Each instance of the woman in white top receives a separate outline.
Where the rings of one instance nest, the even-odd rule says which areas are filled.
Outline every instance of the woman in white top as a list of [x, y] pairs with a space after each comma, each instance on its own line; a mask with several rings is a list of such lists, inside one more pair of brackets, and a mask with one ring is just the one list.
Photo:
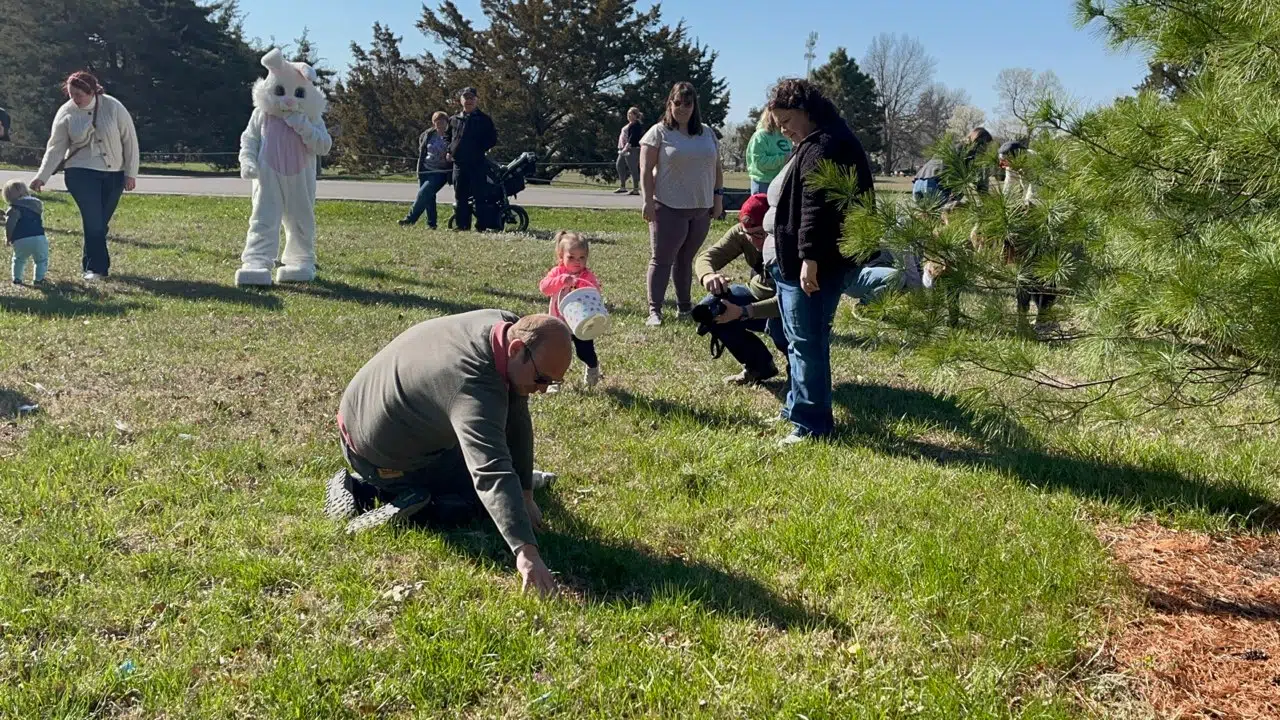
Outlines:
[[691, 290], [694, 258], [706, 238], [712, 219], [721, 215], [723, 206], [723, 171], [719, 158], [718, 142], [712, 129], [701, 122], [696, 89], [689, 82], [679, 82], [671, 88], [663, 118], [641, 138], [641, 183], [644, 200], [643, 215], [650, 228], [652, 253], [647, 272], [649, 315], [647, 326], [661, 325], [664, 299], [669, 281], [674, 277], [678, 311], [683, 317], [691, 311]]
[[107, 238], [109, 224], [123, 191], [134, 189], [139, 165], [138, 145], [133, 120], [123, 105], [115, 98], [105, 94], [98, 80], [88, 72], [76, 72], [69, 76], [63, 88], [70, 99], [55, 114], [45, 155], [37, 175], [29, 184], [34, 191], [40, 190], [65, 160], [65, 185], [80, 210], [84, 235], [82, 266], [85, 281], [93, 281], [108, 275], [110, 267]]

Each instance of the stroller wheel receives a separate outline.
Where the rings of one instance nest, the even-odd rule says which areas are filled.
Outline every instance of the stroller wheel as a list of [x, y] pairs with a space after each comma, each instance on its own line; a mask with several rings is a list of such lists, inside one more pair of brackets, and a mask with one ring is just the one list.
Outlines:
[[529, 217], [525, 209], [517, 205], [510, 205], [504, 210], [503, 217], [504, 231], [513, 231], [522, 232], [527, 231], [529, 224]]

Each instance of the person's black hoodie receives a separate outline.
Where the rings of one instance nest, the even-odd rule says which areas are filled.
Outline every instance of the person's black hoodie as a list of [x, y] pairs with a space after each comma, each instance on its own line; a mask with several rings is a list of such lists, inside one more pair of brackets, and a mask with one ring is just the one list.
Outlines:
[[874, 192], [874, 179], [868, 158], [861, 144], [843, 120], [837, 120], [812, 132], [793, 149], [791, 167], [782, 189], [776, 210], [774, 236], [779, 270], [788, 282], [798, 282], [802, 260], [814, 260], [818, 265], [820, 285], [823, 277], [838, 269], [843, 270], [850, 262], [839, 248], [844, 214], [836, 199], [828, 197], [826, 192], [814, 188], [806, 181], [823, 160], [829, 160], [843, 168], [853, 168], [856, 173], [859, 196]]
[[451, 118], [446, 137], [454, 163], [458, 165], [477, 165], [484, 163], [486, 152], [496, 145], [496, 130], [492, 119], [478, 108], [470, 113], [459, 113]]

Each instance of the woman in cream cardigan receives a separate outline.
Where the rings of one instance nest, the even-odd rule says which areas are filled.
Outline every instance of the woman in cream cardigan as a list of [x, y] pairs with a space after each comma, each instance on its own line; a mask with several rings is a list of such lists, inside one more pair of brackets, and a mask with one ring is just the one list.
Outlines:
[[76, 72], [67, 78], [64, 89], [70, 99], [56, 113], [45, 155], [37, 175], [29, 184], [34, 191], [39, 191], [65, 160], [65, 185], [80, 210], [84, 235], [82, 266], [85, 281], [94, 281], [109, 274], [110, 266], [107, 238], [109, 224], [123, 191], [134, 189], [139, 166], [139, 154], [134, 122], [126, 109], [116, 98], [105, 94], [98, 80], [88, 72]]

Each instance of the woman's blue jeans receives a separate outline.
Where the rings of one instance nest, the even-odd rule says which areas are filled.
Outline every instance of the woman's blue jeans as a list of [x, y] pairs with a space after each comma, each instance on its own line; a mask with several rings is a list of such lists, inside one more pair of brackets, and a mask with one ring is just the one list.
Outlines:
[[807, 295], [798, 284], [784, 278], [776, 263], [769, 267], [776, 287], [783, 328], [787, 339], [790, 368], [790, 386], [782, 413], [795, 427], [796, 432], [821, 437], [834, 431], [832, 378], [830, 358], [830, 343], [833, 320], [843, 291], [843, 274], [827, 272], [822, 279], [820, 290]]
[[416, 223], [425, 210], [428, 227], [435, 228], [438, 221], [436, 196], [440, 189], [447, 183], [449, 176], [447, 171], [426, 173], [420, 175], [420, 185], [415, 202], [406, 218], [409, 223]]
[[67, 168], [64, 177], [65, 186], [80, 210], [84, 237], [82, 270], [106, 276], [110, 272], [110, 259], [107, 243], [110, 222], [124, 190], [125, 174], [121, 171], [110, 172], [81, 168]]
[[886, 290], [901, 285], [901, 273], [893, 267], [867, 267], [841, 274], [824, 273], [820, 283], [820, 289], [812, 294], [805, 294], [798, 283], [792, 283], [783, 278], [776, 263], [769, 268], [777, 289], [783, 328], [788, 344], [791, 383], [782, 413], [800, 433], [817, 436], [828, 435], [834, 431], [832, 374], [830, 356], [832, 326], [841, 295], [847, 295], [863, 301], [870, 301]]

